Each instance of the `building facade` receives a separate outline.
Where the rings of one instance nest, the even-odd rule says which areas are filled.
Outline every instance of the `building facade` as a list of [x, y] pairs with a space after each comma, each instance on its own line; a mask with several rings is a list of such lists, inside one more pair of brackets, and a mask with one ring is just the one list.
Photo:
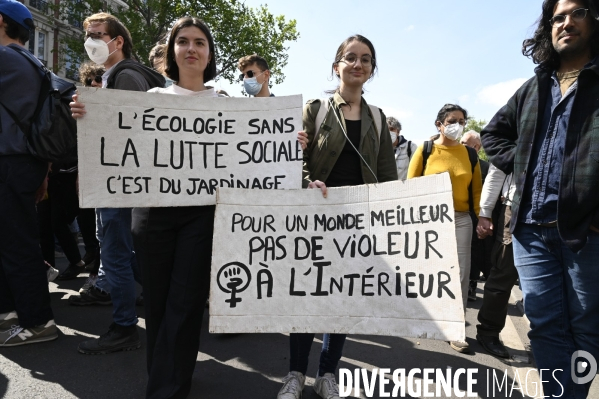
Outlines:
[[[82, 16], [79, 18], [71, 18], [71, 20], [60, 20], [59, 17], [58, 7], [76, 3], [83, 0], [18, 0], [28, 7], [34, 19], [35, 30], [30, 32], [30, 38], [27, 44], [29, 50], [51, 70], [52, 70], [58, 75], [68, 80], [76, 82], [78, 78], [76, 71], [79, 66], [77, 63], [73, 64], [64, 48], [64, 44], [61, 40], [62, 37], [68, 35], [81, 37], [83, 41], [82, 33], [83, 21], [86, 16]], [[112, 5], [127, 7], [126, 3], [120, 0], [107, 0]]]

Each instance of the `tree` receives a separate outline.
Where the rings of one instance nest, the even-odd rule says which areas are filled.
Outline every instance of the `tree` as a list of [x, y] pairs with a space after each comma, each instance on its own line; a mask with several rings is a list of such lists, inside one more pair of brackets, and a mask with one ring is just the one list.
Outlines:
[[[487, 123], [487, 121], [483, 120], [478, 120], [474, 118], [476, 117], [471, 116], [468, 120], [463, 132], [467, 132], [473, 130], [477, 132], [478, 133], [480, 133]], [[489, 160], [484, 148], [481, 148], [481, 149], [478, 154], [480, 159], [487, 161]]]
[[[216, 43], [217, 79], [225, 79], [232, 83], [237, 79], [237, 60], [243, 56], [256, 53], [265, 58], [270, 67], [273, 84], [280, 84], [286, 78], [282, 71], [288, 61], [288, 42], [299, 39], [295, 20], [287, 21], [283, 15], [276, 16], [269, 12], [267, 5], [254, 9], [237, 0], [122, 0], [128, 7], [123, 7], [107, 0], [62, 0], [54, 8], [54, 18], [79, 28], [86, 16], [102, 11], [109, 12], [119, 18], [131, 32], [133, 43], [133, 57], [147, 66], [149, 52], [156, 43], [164, 41], [170, 28], [179, 16], [191, 15], [200, 17], [210, 28]], [[63, 37], [62, 42], [69, 67], [75, 68], [86, 59], [82, 36], [77, 33]]]

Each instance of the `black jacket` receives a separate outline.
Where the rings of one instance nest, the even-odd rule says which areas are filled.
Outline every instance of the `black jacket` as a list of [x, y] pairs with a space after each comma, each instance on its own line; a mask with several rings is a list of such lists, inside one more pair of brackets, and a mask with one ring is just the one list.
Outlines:
[[149, 87], [146, 90], [156, 87], [164, 87], [166, 81], [164, 76], [160, 75], [159, 73], [132, 59], [124, 59], [118, 63], [110, 73], [107, 83], [107, 88], [126, 89], [128, 88], [116, 87], [116, 83], [120, 73], [124, 70], [131, 70], [140, 73], [147, 83]]
[[[567, 246], [576, 252], [583, 248], [586, 243], [590, 226], [599, 227], [599, 74], [598, 57], [593, 62], [591, 67], [583, 70], [580, 74], [567, 132], [558, 198], [557, 220], [560, 237]], [[536, 76], [526, 82], [494, 117], [481, 133], [483, 145], [493, 164], [507, 174], [513, 171], [516, 185], [512, 208], [511, 233], [516, 228], [520, 203], [524, 189], [528, 167], [540, 160], [530, 160], [535, 138], [546, 133], [541, 131], [544, 109], [550, 93], [552, 70], [542, 65], [535, 70]]]

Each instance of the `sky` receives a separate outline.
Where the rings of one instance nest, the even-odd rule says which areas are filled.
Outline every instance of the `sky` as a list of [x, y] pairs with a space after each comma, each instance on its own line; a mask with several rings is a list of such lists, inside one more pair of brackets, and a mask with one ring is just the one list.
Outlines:
[[[286, 76], [284, 83], [273, 86], [271, 91], [278, 96], [301, 94], [304, 100], [326, 97], [323, 91], [336, 88], [338, 81], [331, 79], [331, 66], [338, 46], [348, 37], [354, 34], [362, 34], [373, 42], [377, 56], [378, 72], [372, 80], [365, 85], [364, 97], [368, 103], [380, 107], [386, 115], [398, 117], [403, 126], [403, 134], [410, 140], [422, 142], [436, 133], [434, 122], [438, 111], [445, 103], [457, 103], [463, 107], [476, 119], [489, 121], [521, 85], [534, 74], [534, 62], [522, 55], [522, 41], [532, 36], [541, 12], [542, 0], [424, 0], [366, 1], [346, 0], [342, 2], [326, 0], [275, 0], [268, 2], [257, 0], [245, 0], [245, 4], [253, 8], [265, 3], [272, 14], [285, 16], [287, 20], [295, 19], [300, 37], [296, 42], [287, 42], [289, 59], [283, 71]], [[241, 96], [241, 85], [219, 80], [214, 85], [234, 96]]]

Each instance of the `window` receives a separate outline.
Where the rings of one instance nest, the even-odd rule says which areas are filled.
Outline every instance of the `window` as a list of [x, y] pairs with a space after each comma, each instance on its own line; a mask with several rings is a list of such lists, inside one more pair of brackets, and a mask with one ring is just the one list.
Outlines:
[[72, 0], [70, 4], [70, 8], [69, 12], [68, 23], [72, 26], [83, 30], [83, 15], [81, 11], [82, 5], [82, 0]]
[[65, 49], [65, 55], [64, 59], [65, 63], [65, 76], [70, 79], [75, 81], [79, 80], [79, 72], [78, 70], [80, 62], [72, 53], [67, 46]]
[[37, 55], [38, 59], [44, 61], [46, 60], [45, 51], [45, 44], [46, 34], [43, 32], [38, 32]]
[[48, 9], [48, 4], [46, 1], [42, 0], [29, 0], [29, 2], [30, 6], [45, 13], [47, 13]]

